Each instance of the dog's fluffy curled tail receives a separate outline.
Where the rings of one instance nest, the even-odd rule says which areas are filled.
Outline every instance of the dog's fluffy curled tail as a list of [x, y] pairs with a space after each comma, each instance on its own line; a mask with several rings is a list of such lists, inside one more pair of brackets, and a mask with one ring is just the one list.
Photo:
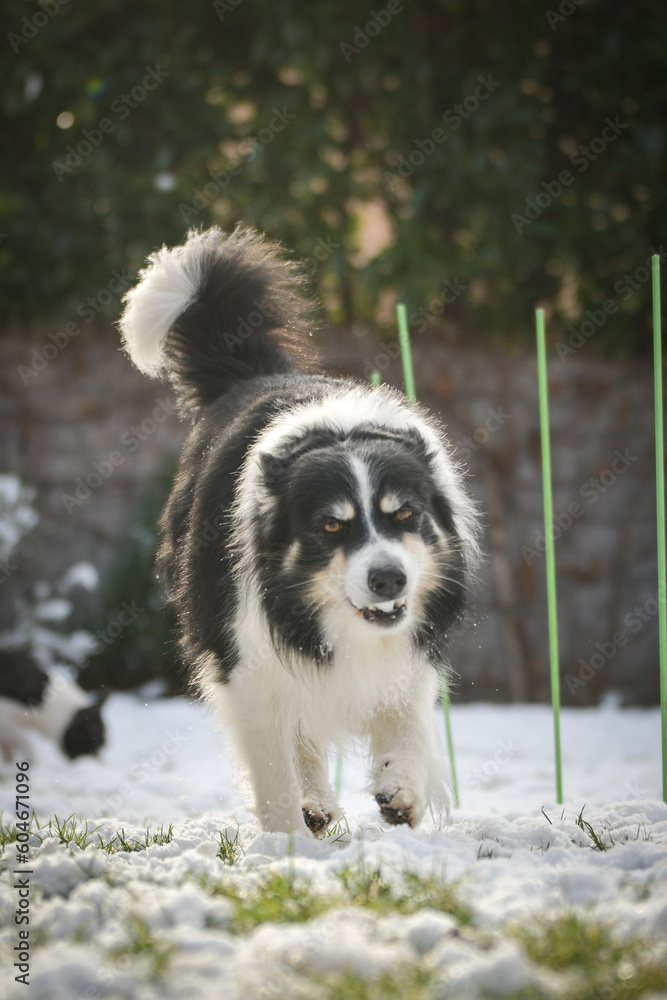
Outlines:
[[124, 296], [125, 309], [119, 323], [125, 348], [138, 369], [151, 376], [168, 375], [175, 386], [182, 410], [195, 410], [214, 401], [234, 383], [257, 376], [284, 373], [294, 368], [297, 357], [300, 369], [313, 361], [307, 344], [310, 304], [300, 292], [304, 277], [298, 265], [284, 259], [279, 248], [248, 228], [239, 225], [231, 235], [224, 235], [216, 226], [204, 232], [191, 230], [183, 247], [163, 248], [149, 257], [147, 267], [140, 272], [138, 284]]

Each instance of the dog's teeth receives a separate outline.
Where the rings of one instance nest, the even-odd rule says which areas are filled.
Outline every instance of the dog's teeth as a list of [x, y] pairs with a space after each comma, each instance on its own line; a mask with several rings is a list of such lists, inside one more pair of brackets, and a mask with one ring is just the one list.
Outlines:
[[392, 613], [395, 609], [395, 602], [391, 601], [387, 602], [384, 602], [377, 605], [372, 610], [379, 610], [384, 613], [388, 614]]

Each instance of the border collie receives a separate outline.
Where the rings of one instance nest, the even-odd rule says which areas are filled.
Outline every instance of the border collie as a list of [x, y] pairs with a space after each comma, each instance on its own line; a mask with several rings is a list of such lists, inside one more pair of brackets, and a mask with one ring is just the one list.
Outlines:
[[468, 578], [478, 555], [478, 518], [440, 424], [395, 391], [315, 374], [308, 344], [310, 325], [298, 267], [251, 229], [240, 226], [229, 236], [216, 229], [190, 232], [184, 246], [156, 251], [124, 299], [125, 309], [119, 324], [126, 350], [139, 369], [151, 376], [167, 375], [175, 388], [180, 410], [193, 424], [162, 520], [158, 564], [166, 578], [179, 620], [183, 654], [196, 688], [232, 732], [254, 788], [256, 813], [264, 830], [320, 833], [341, 814], [328, 778], [327, 747], [348, 735], [370, 740], [370, 788], [388, 823], [419, 823], [427, 807], [448, 812], [447, 772], [439, 750], [434, 710], [450, 632], [462, 613]]
[[26, 730], [33, 729], [52, 739], [70, 759], [89, 753], [95, 753], [105, 744], [105, 729], [100, 712], [104, 695], [93, 701], [62, 671], [48, 673], [36, 664], [26, 650], [0, 650], [0, 749], [6, 761], [16, 760], [19, 754], [24, 759], [31, 759], [32, 746]]

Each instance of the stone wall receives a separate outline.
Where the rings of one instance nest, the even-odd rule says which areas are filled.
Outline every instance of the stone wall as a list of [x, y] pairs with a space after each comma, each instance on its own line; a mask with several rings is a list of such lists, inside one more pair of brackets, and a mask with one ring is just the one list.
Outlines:
[[[563, 701], [580, 705], [596, 702], [605, 691], [619, 691], [626, 702], [648, 703], [658, 698], [658, 655], [656, 601], [655, 480], [651, 368], [643, 363], [619, 364], [584, 358], [585, 349], [563, 362], [551, 351], [550, 376], [555, 513], [561, 525], [557, 548], [560, 642]], [[25, 372], [48, 341], [7, 336], [0, 342], [0, 415], [3, 431], [0, 446], [0, 471], [13, 471], [36, 487], [41, 524], [21, 546], [19, 576], [54, 580], [75, 561], [88, 559], [105, 572], [128, 525], [129, 513], [146, 484], [164, 468], [165, 457], [177, 455], [187, 430], [174, 413], [170, 389], [135, 372], [111, 336], [72, 340], [35, 374]], [[466, 629], [455, 641], [451, 663], [459, 675], [455, 698], [497, 700], [545, 700], [549, 695], [545, 570], [536, 365], [534, 355], [449, 347], [431, 337], [414, 342], [414, 365], [420, 399], [441, 415], [470, 472], [470, 486], [484, 513], [486, 559], [480, 572], [476, 606]], [[335, 329], [323, 341], [326, 368], [340, 374], [364, 375], [372, 366], [382, 368], [385, 381], [402, 384], [397, 347]]]

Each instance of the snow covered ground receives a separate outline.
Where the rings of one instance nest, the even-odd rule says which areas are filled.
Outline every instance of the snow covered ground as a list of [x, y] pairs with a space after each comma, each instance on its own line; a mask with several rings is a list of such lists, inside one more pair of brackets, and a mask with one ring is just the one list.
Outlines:
[[[0, 859], [0, 996], [41, 1000], [249, 998], [330, 997], [660, 997], [660, 969], [667, 969], [667, 807], [661, 801], [659, 710], [622, 710], [610, 703], [597, 710], [562, 711], [564, 806], [555, 804], [551, 714], [547, 706], [454, 706], [452, 714], [461, 800], [449, 826], [439, 829], [427, 820], [417, 831], [384, 826], [364, 785], [363, 757], [350, 748], [344, 758], [341, 796], [350, 830], [319, 840], [260, 833], [236, 783], [233, 765], [203, 707], [181, 700], [146, 700], [117, 694], [105, 706], [110, 741], [98, 759], [67, 760], [38, 737], [30, 770], [31, 802], [43, 830], [30, 841], [30, 987], [15, 982], [17, 879], [16, 845], [9, 843]], [[584, 970], [538, 961], [515, 928], [537, 931], [547, 921], [571, 916], [608, 930], [615, 941], [642, 941], [642, 955], [609, 966], [602, 992], [589, 992]], [[88, 824], [89, 846], [66, 845], [43, 825], [55, 815], [62, 821], [74, 814], [79, 832]], [[138, 851], [100, 849], [118, 834], [131, 843], [171, 826], [171, 841]], [[15, 769], [0, 763], [0, 807], [5, 828], [14, 816]], [[640, 994], [632, 985], [649, 969], [651, 987]], [[393, 886], [400, 906], [384, 901], [384, 886]], [[391, 992], [397, 983], [410, 980], [404, 991]], [[444, 891], [451, 892], [452, 906], [442, 904]], [[419, 904], [420, 882], [430, 888]]]

